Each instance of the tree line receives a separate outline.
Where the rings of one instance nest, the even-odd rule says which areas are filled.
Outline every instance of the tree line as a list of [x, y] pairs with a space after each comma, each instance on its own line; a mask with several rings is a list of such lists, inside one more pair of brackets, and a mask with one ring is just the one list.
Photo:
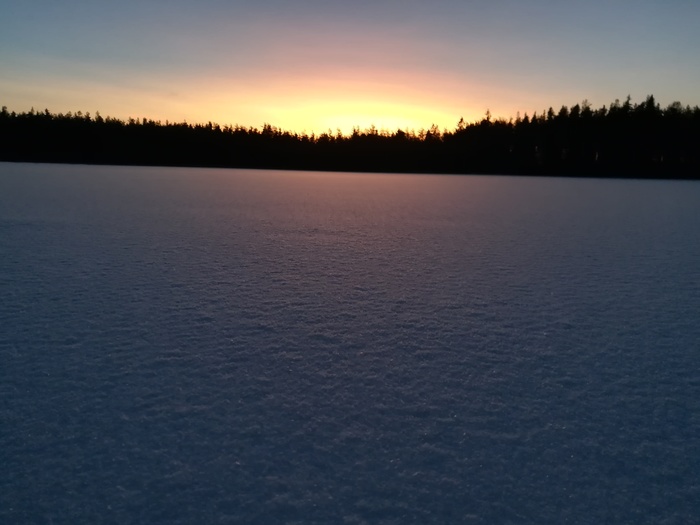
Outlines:
[[633, 103], [628, 95], [624, 102], [617, 101], [596, 110], [587, 102], [508, 119], [493, 119], [489, 112], [479, 121], [468, 123], [461, 119], [453, 130], [440, 130], [436, 126], [418, 131], [404, 130], [353, 129], [352, 133], [328, 132], [318, 134], [294, 133], [266, 124], [260, 128], [235, 125], [173, 123], [131, 118], [124, 120], [81, 112], [57, 114], [48, 111], [10, 112], [3, 105], [0, 115], [0, 157], [1, 161], [253, 168], [345, 171], [508, 174], [664, 178], [700, 178], [700, 109], [675, 102], [662, 109], [652, 95], [640, 103]]

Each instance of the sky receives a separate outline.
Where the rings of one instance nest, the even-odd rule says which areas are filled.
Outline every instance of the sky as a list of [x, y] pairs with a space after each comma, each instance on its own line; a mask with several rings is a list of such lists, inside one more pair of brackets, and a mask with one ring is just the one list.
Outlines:
[[662, 106], [678, 101], [692, 106], [700, 105], [700, 0], [400, 0], [349, 0], [345, 2], [313, 0], [0, 0], [0, 104], [15, 112], [48, 109], [55, 113], [83, 111], [112, 117], [259, 127], [266, 123], [288, 131], [313, 133], [371, 127], [388, 130], [454, 129], [461, 117], [468, 122], [480, 120], [488, 109], [494, 117], [509, 118], [588, 100], [596, 108], [628, 96], [639, 103], [652, 93]]

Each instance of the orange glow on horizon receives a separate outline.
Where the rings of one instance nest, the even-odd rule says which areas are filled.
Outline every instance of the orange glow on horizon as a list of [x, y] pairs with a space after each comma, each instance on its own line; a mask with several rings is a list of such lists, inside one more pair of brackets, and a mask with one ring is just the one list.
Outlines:
[[455, 129], [460, 118], [470, 121], [481, 117], [485, 110], [481, 108], [474, 112], [466, 111], [464, 98], [455, 80], [445, 79], [439, 83], [444, 88], [452, 88], [451, 92], [431, 90], [435, 79], [422, 78], [419, 74], [404, 75], [378, 70], [367, 71], [334, 69], [310, 75], [264, 74], [251, 78], [248, 86], [235, 85], [223, 77], [208, 87], [217, 94], [208, 98], [204, 104], [193, 104], [199, 115], [215, 115], [215, 119], [207, 116], [204, 121], [216, 120], [220, 123], [259, 127], [263, 124], [270, 124], [283, 130], [301, 133], [337, 133], [351, 134], [354, 127], [363, 130], [373, 127], [391, 132], [401, 129], [405, 131], [427, 129], [434, 125], [447, 130]]
[[330, 99], [304, 103], [294, 107], [279, 107], [274, 112], [277, 116], [277, 120], [274, 124], [283, 129], [288, 130], [321, 133], [330, 131], [334, 135], [338, 129], [344, 134], [350, 134], [355, 127], [364, 130], [373, 127], [391, 132], [401, 129], [406, 131], [413, 130], [426, 129], [435, 124], [442, 128], [455, 126], [454, 118], [450, 115], [424, 108], [414, 106], [408, 103], [395, 103], [370, 99], [346, 100], [334, 100]]
[[[693, 25], [699, 7], [676, 9], [648, 8], [635, 13], [641, 23], [616, 24], [596, 15], [597, 11], [514, 2], [504, 11], [493, 3], [452, 1], [434, 4], [370, 2], [360, 8], [351, 3], [313, 2], [206, 2], [199, 4], [128, 2], [123, 6], [93, 2], [78, 10], [47, 1], [42, 9], [29, 2], [14, 2], [5, 29], [0, 35], [0, 99], [12, 111], [82, 112], [125, 120], [129, 118], [261, 128], [265, 123], [295, 133], [352, 132], [353, 128], [418, 131], [432, 126], [453, 131], [461, 119], [468, 123], [479, 122], [489, 109], [493, 119], [530, 115], [587, 100], [596, 108], [629, 94], [635, 102], [653, 93], [662, 106], [677, 100], [696, 105], [700, 70], [692, 53], [699, 36]], [[547, 20], [553, 31], [541, 31], [539, 24], [522, 21]], [[622, 16], [626, 10], [619, 6], [611, 9]], [[647, 31], [649, 23], [660, 31]]]
[[[214, 123], [259, 128], [267, 123], [285, 131], [312, 134], [340, 131], [347, 136], [356, 128], [363, 130], [373, 127], [392, 133], [399, 129], [417, 132], [435, 125], [440, 129], [454, 130], [461, 117], [468, 122], [479, 120], [488, 106], [495, 117], [499, 114], [494, 106], [475, 101], [488, 100], [488, 90], [475, 84], [468, 89], [461, 80], [445, 75], [417, 71], [403, 72], [375, 67], [327, 67], [317, 71], [270, 71], [262, 68], [250, 70], [243, 80], [229, 73], [184, 78], [168, 73], [155, 77], [148, 73], [130, 74], [125, 71], [103, 71], [100, 65], [91, 68], [95, 77], [89, 81], [56, 74], [52, 83], [53, 88], [47, 95], [31, 71], [1, 82], [7, 91], [27, 107], [10, 107], [15, 111], [26, 111], [33, 107], [39, 111], [46, 108], [55, 113], [82, 111], [121, 119], [144, 118], [164, 122]], [[63, 64], [46, 64], [57, 70], [69, 69]]]

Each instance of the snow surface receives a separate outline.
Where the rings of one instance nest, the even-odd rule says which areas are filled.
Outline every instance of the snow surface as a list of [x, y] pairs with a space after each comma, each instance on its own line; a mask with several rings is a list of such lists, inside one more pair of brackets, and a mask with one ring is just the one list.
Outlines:
[[699, 182], [356, 174], [19, 164], [0, 164], [0, 523], [398, 523], [691, 523], [700, 516], [700, 188]]

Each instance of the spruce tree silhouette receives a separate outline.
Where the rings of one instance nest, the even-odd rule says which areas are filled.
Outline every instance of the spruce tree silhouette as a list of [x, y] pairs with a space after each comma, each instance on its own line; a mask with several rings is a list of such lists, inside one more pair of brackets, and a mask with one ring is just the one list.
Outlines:
[[453, 131], [442, 131], [435, 125], [418, 132], [400, 129], [390, 132], [373, 127], [363, 130], [357, 127], [347, 136], [339, 131], [308, 135], [285, 131], [267, 123], [260, 129], [235, 125], [173, 123], [131, 118], [124, 121], [96, 113], [53, 114], [48, 110], [16, 113], [3, 106], [0, 112], [0, 160], [7, 161], [293, 169], [312, 170], [456, 173], [487, 173], [614, 177], [700, 178], [700, 109], [674, 102], [663, 110], [650, 94], [643, 102], [633, 105], [631, 97], [594, 110], [587, 100], [569, 107], [563, 105], [556, 114], [552, 108], [513, 119], [494, 119], [489, 110], [479, 122], [467, 123], [461, 118]]

